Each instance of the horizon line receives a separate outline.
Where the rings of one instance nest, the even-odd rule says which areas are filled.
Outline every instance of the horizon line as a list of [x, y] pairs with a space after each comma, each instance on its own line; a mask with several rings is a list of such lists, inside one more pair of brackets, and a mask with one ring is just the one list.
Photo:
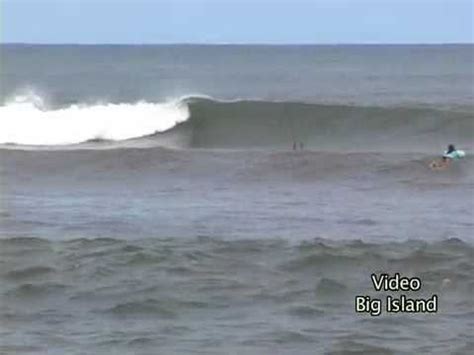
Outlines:
[[422, 46], [439, 45], [474, 45], [474, 41], [470, 42], [385, 42], [329, 42], [325, 43], [297, 42], [280, 43], [262, 42], [252, 42], [248, 43], [244, 42], [171, 42], [141, 43], [99, 42], [54, 42], [50, 43], [46, 42], [0, 42], [0, 45], [17, 45], [62, 46], [98, 46], [102, 45], [119, 46], [365, 46], [390, 45], [397, 46], [418, 45]]

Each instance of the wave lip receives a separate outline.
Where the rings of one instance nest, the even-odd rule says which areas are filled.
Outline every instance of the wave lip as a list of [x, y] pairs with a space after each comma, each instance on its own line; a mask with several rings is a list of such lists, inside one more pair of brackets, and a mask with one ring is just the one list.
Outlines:
[[53, 110], [44, 109], [43, 105], [38, 105], [42, 100], [37, 97], [17, 97], [4, 106], [0, 106], [0, 144], [39, 145], [63, 145], [80, 143], [90, 141], [124, 140], [153, 134], [153, 133], [165, 131], [186, 120], [189, 115], [187, 105], [182, 101], [172, 101], [161, 103], [138, 102], [133, 104], [98, 104], [90, 106], [74, 105], [64, 108]]

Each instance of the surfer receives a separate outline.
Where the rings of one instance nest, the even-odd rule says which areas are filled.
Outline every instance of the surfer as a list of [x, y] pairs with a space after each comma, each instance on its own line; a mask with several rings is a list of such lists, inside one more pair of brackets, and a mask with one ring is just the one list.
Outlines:
[[464, 157], [465, 156], [465, 152], [461, 150], [457, 150], [453, 144], [450, 144], [445, 152], [442, 157], [443, 162], [447, 162], [449, 158], [450, 159], [460, 159]]
[[451, 160], [455, 160], [463, 158], [465, 156], [465, 152], [461, 150], [457, 150], [453, 144], [449, 144], [440, 161], [433, 161], [430, 165], [431, 168], [436, 170], [440, 170], [445, 169], [448, 167]]
[[301, 142], [300, 141], [298, 146], [295, 140], [293, 143], [293, 149], [295, 152], [298, 148], [299, 145], [299, 150], [303, 150], [304, 148], [304, 144]]

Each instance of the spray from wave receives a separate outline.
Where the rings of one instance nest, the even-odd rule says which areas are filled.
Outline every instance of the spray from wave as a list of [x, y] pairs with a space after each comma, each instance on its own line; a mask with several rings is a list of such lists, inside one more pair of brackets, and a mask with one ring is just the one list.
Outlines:
[[49, 111], [40, 96], [30, 94], [15, 97], [0, 108], [0, 144], [43, 145], [62, 145], [79, 143], [92, 140], [122, 140], [149, 135], [167, 130], [184, 121], [189, 117], [189, 112], [186, 104], [180, 100], [170, 101], [162, 103], [139, 102], [132, 104], [118, 104], [74, 105], [64, 108]]

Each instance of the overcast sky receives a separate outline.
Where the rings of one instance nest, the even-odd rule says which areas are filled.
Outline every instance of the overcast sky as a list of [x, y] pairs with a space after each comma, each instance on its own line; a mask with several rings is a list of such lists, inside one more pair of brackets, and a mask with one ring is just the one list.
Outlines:
[[474, 0], [0, 0], [0, 42], [55, 43], [279, 43], [428, 43], [473, 42], [473, 10]]

